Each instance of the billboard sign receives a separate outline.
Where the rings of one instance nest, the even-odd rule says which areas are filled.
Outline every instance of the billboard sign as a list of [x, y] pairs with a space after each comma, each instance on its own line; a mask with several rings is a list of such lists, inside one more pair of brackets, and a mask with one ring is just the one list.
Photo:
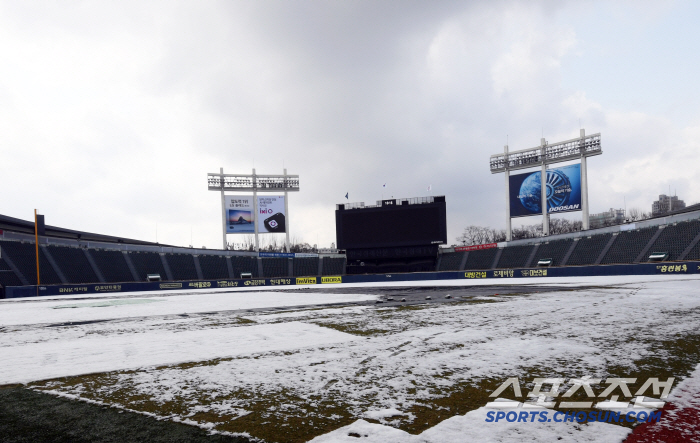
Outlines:
[[253, 196], [249, 196], [227, 195], [225, 202], [227, 214], [226, 234], [251, 234], [255, 232], [255, 227], [254, 223], [258, 222], [258, 233], [286, 233], [286, 228], [284, 196], [258, 196], [258, 216], [254, 217], [255, 213]]
[[[556, 168], [548, 169], [546, 173], [546, 185], [547, 213], [581, 211], [580, 163]], [[510, 217], [518, 217], [542, 214], [541, 195], [541, 170], [535, 172], [509, 176], [510, 199]]]
[[282, 233], [286, 232], [285, 205], [284, 196], [258, 196], [258, 215], [257, 220], [259, 233]]
[[497, 243], [487, 243], [489, 244], [485, 244], [466, 246], [461, 246], [455, 247], [455, 252], [459, 252], [470, 251], [488, 249], [495, 248], [497, 247]]
[[243, 233], [247, 234], [254, 233], [254, 217], [253, 200], [252, 196], [245, 196], [227, 195], [225, 200], [226, 210], [226, 234], [233, 234]]

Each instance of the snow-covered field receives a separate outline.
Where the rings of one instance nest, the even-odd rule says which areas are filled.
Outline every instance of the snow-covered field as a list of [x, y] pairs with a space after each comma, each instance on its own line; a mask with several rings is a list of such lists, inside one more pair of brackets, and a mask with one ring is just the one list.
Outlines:
[[[534, 377], [580, 378], [585, 377], [684, 378], [700, 363], [700, 276], [662, 276], [517, 279], [518, 286], [531, 284], [564, 288], [556, 291], [460, 298], [454, 302], [405, 306], [357, 304], [378, 299], [376, 288], [367, 288], [367, 294], [345, 293], [302, 292], [291, 290], [275, 292], [208, 291], [6, 300], [0, 301], [0, 384], [25, 383], [34, 388], [194, 424], [220, 432], [245, 432], [268, 441], [358, 441], [404, 442], [485, 441], [623, 441], [630, 428], [606, 423], [485, 423], [489, 394], [509, 377], [518, 377], [527, 392]], [[460, 286], [504, 284], [504, 280], [461, 281], [427, 282], [422, 286], [445, 286], [445, 294]], [[383, 286], [396, 288], [407, 284], [394, 283]], [[331, 303], [346, 303], [342, 306], [322, 306]]]

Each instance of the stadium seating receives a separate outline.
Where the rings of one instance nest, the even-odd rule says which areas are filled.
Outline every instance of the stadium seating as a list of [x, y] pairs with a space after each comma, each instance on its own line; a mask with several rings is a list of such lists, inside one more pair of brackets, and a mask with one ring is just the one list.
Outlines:
[[111, 283], [124, 282], [132, 282], [134, 279], [129, 269], [122, 252], [121, 251], [111, 250], [92, 249], [88, 251], [91, 255], [98, 268], [103, 275], [105, 282]]
[[241, 256], [232, 256], [230, 257], [234, 274], [234, 278], [240, 278], [241, 273], [249, 273], [255, 278], [259, 277], [258, 272], [257, 261], [257, 257]]
[[[667, 259], [671, 261], [678, 259], [680, 255], [694, 238], [700, 233], [700, 220], [691, 220], [693, 221], [682, 222], [672, 225], [666, 226], [650, 248], [648, 252], [668, 252], [669, 255]], [[644, 257], [641, 261], [646, 261], [648, 257]]]
[[93, 269], [88, 261], [82, 248], [51, 245], [47, 247], [56, 264], [69, 283], [89, 283], [98, 282], [98, 279]]
[[[159, 274], [162, 280], [197, 280], [200, 269], [202, 278], [210, 280], [237, 278], [249, 273], [254, 278], [281, 278], [318, 276], [320, 267], [322, 276], [353, 274], [407, 272], [430, 272], [435, 270], [435, 258], [430, 256], [424, 261], [396, 258], [396, 271], [387, 262], [380, 266], [373, 263], [346, 268], [347, 258], [342, 256], [279, 258], [248, 255], [220, 255], [206, 251], [189, 252], [185, 249], [177, 249], [173, 252], [154, 252], [168, 249], [133, 245], [123, 247], [129, 251], [88, 248], [76, 242], [75, 246], [60, 244], [40, 245], [41, 284], [73, 284], [96, 283], [101, 279], [106, 283], [145, 281], [147, 274]], [[700, 218], [670, 224], [633, 230], [579, 237], [575, 241], [572, 235], [558, 241], [546, 238], [527, 240], [532, 243], [464, 252], [447, 252], [439, 256], [439, 271], [457, 271], [465, 261], [464, 270], [510, 269], [533, 266], [543, 259], [552, 259], [552, 266], [571, 266], [594, 265], [599, 258], [602, 264], [625, 264], [639, 261], [646, 262], [651, 252], [668, 253], [667, 261], [700, 259]], [[36, 266], [35, 247], [32, 240], [17, 240], [13, 239], [0, 239], [0, 286], [21, 286], [25, 280], [32, 284], [36, 284]]]
[[[37, 280], [36, 269], [36, 252], [34, 243], [13, 241], [0, 241], [0, 246], [4, 252], [8, 254], [17, 268], [31, 284], [36, 285]], [[44, 254], [43, 247], [39, 247], [40, 255], [39, 263], [40, 271], [40, 279], [42, 284], [62, 284], [60, 279]]]
[[694, 246], [690, 251], [685, 258], [685, 260], [700, 260], [700, 242], [699, 242], [694, 245]]
[[573, 251], [566, 264], [567, 266], [590, 265], [595, 264], [595, 262], [611, 238], [612, 234], [600, 234], [592, 236], [581, 238], [576, 244]]
[[229, 278], [227, 265], [225, 256], [215, 255], [201, 255], [198, 257], [204, 280], [205, 279], [225, 279]]
[[345, 258], [341, 257], [324, 257], [323, 260], [323, 264], [322, 275], [326, 276], [333, 275], [337, 276], [345, 274]]
[[310, 276], [314, 276], [318, 275], [319, 257], [301, 257], [293, 259], [294, 267], [294, 277]]
[[571, 246], [572, 239], [565, 239], [563, 240], [556, 240], [542, 243], [537, 251], [534, 263], [541, 259], [552, 258], [552, 266], [561, 266], [565, 256]]
[[528, 259], [534, 247], [533, 245], [528, 245], [524, 246], [513, 246], [504, 248], [497, 264], [496, 268], [510, 268], [525, 267]]
[[138, 281], [145, 281], [148, 274], [159, 274], [162, 280], [167, 280], [167, 274], [161, 260], [160, 254], [153, 252], [140, 252], [129, 252], [129, 256], [132, 262], [137, 275]]
[[439, 266], [439, 271], [456, 271], [460, 270], [461, 263], [464, 257], [465, 252], [452, 252], [443, 254]]
[[495, 256], [499, 249], [497, 248], [492, 248], [483, 250], [471, 251], [470, 250], [465, 267], [466, 270], [480, 270], [489, 269], [492, 267], [495, 257]]
[[288, 277], [288, 258], [262, 258], [263, 270], [264, 278]]
[[[170, 254], [166, 254], [165, 257], [170, 268], [174, 280], [198, 280], [197, 272], [195, 266], [193, 254]], [[165, 276], [161, 275], [163, 279]]]
[[8, 286], [21, 286], [22, 284], [21, 280], [15, 274], [11, 269], [9, 265], [0, 257], [0, 285], [5, 287]]
[[651, 238], [657, 233], [659, 227], [653, 226], [654, 227], [645, 228], [634, 231], [626, 231], [620, 232], [611, 247], [606, 254], [601, 263], [601, 264], [632, 263], [646, 246]]

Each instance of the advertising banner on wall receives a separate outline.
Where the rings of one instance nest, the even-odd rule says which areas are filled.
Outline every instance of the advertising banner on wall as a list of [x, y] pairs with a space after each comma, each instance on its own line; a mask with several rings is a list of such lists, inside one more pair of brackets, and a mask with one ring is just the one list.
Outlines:
[[242, 233], [247, 234], [254, 233], [254, 208], [252, 196], [245, 196], [225, 195], [226, 215], [227, 219], [226, 230], [226, 234], [235, 234]]
[[258, 229], [259, 233], [282, 233], [286, 232], [285, 205], [284, 196], [258, 196]]
[[[546, 177], [547, 213], [581, 211], [581, 204], [580, 163], [556, 168], [548, 169]], [[541, 195], [541, 171], [514, 175], [509, 176], [510, 198], [510, 217], [518, 217], [542, 214]]]
[[497, 243], [491, 243], [487, 244], [474, 245], [466, 246], [461, 246], [455, 247], [455, 252], [459, 252], [470, 251], [488, 249], [495, 248], [497, 247]]

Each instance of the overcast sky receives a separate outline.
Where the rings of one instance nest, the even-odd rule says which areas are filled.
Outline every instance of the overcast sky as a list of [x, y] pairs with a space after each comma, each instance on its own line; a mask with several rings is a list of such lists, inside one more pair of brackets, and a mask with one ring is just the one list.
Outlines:
[[[670, 189], [688, 204], [700, 202], [700, 25], [700, 1], [567, 2], [559, 1], [254, 1], [53, 2], [0, 1], [0, 214], [30, 220], [36, 207], [49, 225], [170, 244], [221, 247], [220, 194], [207, 190], [206, 174], [223, 168], [230, 173], [282, 174], [283, 168], [300, 176], [301, 192], [289, 194], [291, 237], [324, 247], [335, 241], [334, 206], [345, 201], [372, 203], [382, 198], [446, 195], [449, 243], [471, 224], [505, 228], [504, 176], [489, 173], [489, 155], [500, 152], [507, 142], [513, 151], [537, 146], [543, 134], [550, 143], [579, 136], [579, 127], [602, 135], [603, 155], [589, 159], [589, 200], [592, 213], [624, 206], [650, 210], [652, 201]], [[514, 226], [539, 222], [541, 217], [514, 219]]]

